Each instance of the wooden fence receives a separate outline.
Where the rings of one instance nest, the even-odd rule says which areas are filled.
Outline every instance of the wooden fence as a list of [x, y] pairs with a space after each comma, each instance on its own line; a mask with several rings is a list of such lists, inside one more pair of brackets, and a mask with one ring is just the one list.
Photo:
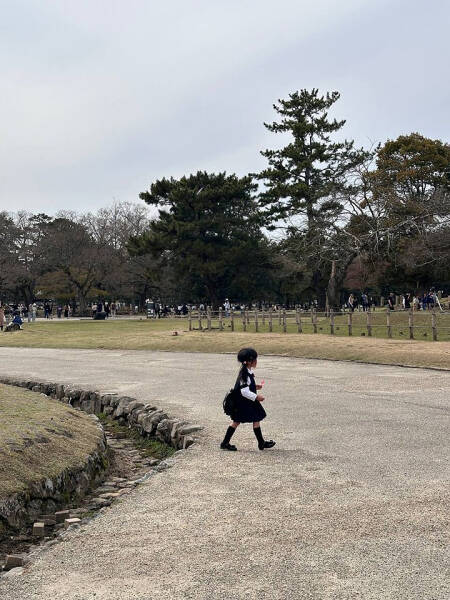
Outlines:
[[245, 310], [235, 311], [231, 310], [227, 313], [221, 309], [214, 311], [209, 307], [204, 311], [190, 311], [187, 316], [189, 330], [261, 332], [305, 333], [355, 336], [413, 339], [450, 340], [450, 312], [424, 311], [396, 311], [386, 310], [359, 312], [339, 312], [331, 310], [329, 312], [305, 311], [300, 309], [290, 310], [283, 309], [275, 310]]

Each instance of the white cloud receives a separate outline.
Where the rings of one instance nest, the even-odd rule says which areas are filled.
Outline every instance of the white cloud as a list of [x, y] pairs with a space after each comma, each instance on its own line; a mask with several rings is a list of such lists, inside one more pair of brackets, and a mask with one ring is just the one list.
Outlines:
[[56, 211], [63, 208], [86, 210], [107, 204], [113, 197], [132, 201], [155, 178], [203, 169], [246, 172], [260, 168], [259, 149], [276, 143], [264, 130], [262, 121], [272, 119], [271, 103], [296, 89], [312, 87], [343, 92], [336, 112], [348, 120], [348, 134], [362, 143], [415, 130], [440, 138], [449, 134], [443, 98], [448, 99], [449, 87], [446, 78], [445, 25], [446, 3], [436, 4], [434, 13], [419, 1], [321, 0], [316, 3], [304, 0], [176, 1], [163, 3], [154, 1], [18, 0], [6, 8], [0, 28], [0, 46], [2, 75], [0, 101], [0, 208]]

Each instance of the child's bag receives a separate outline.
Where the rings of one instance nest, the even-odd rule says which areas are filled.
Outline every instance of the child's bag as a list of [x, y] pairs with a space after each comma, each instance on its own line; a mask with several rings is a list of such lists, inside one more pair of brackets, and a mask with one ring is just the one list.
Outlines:
[[227, 392], [227, 393], [224, 398], [223, 403], [223, 409], [225, 414], [229, 416], [231, 416], [234, 411], [235, 405], [236, 407], [237, 394], [237, 390], [233, 388]]

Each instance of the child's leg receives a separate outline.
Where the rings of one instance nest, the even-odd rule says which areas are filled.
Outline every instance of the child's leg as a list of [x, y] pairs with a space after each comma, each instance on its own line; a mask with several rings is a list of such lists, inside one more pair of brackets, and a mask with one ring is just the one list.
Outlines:
[[236, 429], [240, 423], [235, 421], [233, 421], [231, 425], [228, 428], [225, 435], [224, 439], [221, 444], [221, 448], [223, 449], [232, 450], [236, 450], [235, 446], [230, 444], [230, 441]]
[[273, 440], [265, 441], [262, 435], [262, 432], [260, 426], [260, 422], [254, 422], [253, 425], [253, 430], [258, 442], [258, 446], [260, 450], [264, 450], [265, 448], [269, 448], [274, 447], [275, 443]]

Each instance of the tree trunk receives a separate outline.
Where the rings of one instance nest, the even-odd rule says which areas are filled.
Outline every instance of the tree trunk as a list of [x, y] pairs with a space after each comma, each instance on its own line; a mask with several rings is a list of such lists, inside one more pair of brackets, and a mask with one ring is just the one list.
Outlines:
[[326, 308], [327, 314], [331, 308], [337, 307], [338, 303], [337, 293], [336, 278], [336, 261], [333, 259], [332, 264], [331, 271], [327, 287], [326, 294]]

